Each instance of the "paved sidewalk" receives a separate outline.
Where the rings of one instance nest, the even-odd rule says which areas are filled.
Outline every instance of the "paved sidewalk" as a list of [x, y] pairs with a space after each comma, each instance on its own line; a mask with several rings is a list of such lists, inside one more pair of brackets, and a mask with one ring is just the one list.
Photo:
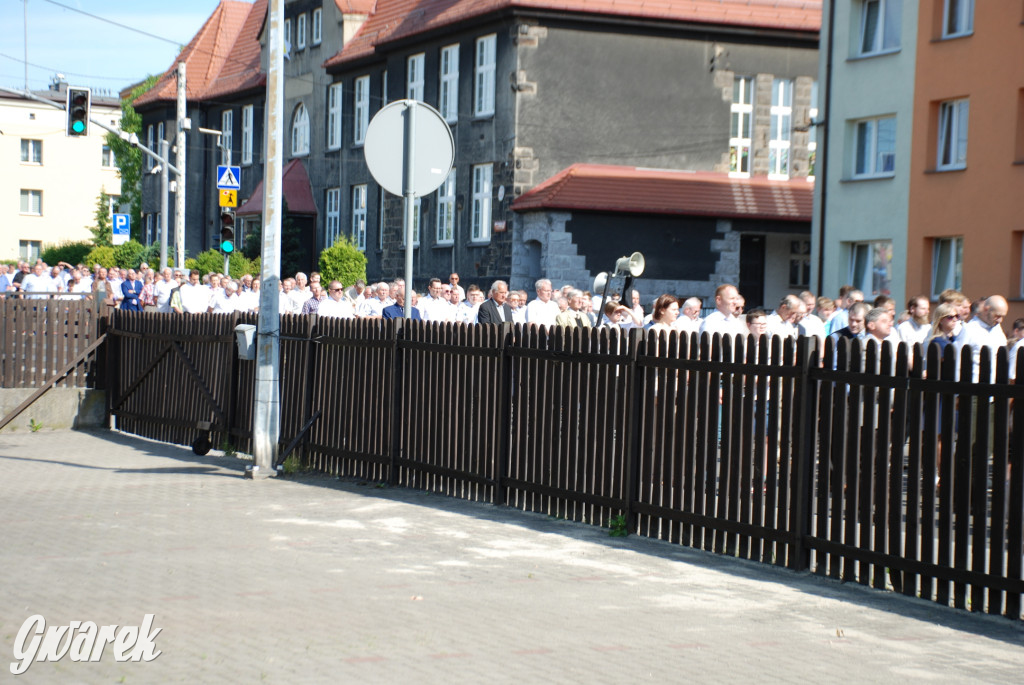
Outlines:
[[[955, 682], [1020, 683], [1024, 677], [1024, 626], [1019, 622], [943, 609], [927, 603], [638, 538], [609, 538], [606, 530], [426, 493], [312, 477], [255, 482], [242, 479], [244, 461], [222, 457], [195, 457], [190, 450], [114, 433], [67, 432], [0, 435], [0, 682], [33, 683], [516, 683]], [[100, 663], [34, 663], [25, 675], [11, 676], [15, 637], [27, 617], [40, 613], [51, 626], [77, 621], [138, 626], [146, 613], [154, 614], [160, 657], [149, 663], [116, 663], [109, 647]]]

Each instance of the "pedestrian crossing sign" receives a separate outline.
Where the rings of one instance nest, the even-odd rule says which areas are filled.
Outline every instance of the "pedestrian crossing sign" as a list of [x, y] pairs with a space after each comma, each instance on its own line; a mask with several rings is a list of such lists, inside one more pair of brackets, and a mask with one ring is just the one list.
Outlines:
[[217, 188], [223, 190], [240, 190], [240, 166], [235, 166], [219, 165], [217, 173]]

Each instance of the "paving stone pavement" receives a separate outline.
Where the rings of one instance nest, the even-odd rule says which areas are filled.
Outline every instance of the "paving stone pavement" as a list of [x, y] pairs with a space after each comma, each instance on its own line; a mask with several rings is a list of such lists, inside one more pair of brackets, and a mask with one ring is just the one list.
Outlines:
[[[605, 530], [524, 512], [413, 491], [313, 476], [253, 482], [241, 478], [245, 461], [222, 456], [195, 457], [190, 450], [111, 432], [54, 432], [0, 435], [0, 683], [503, 683], [968, 682], [1019, 683], [1024, 679], [1024, 628], [1020, 622], [945, 609], [924, 602], [639, 538], [610, 538]], [[34, 663], [23, 676], [10, 674], [17, 634], [27, 617], [40, 613], [51, 627], [76, 621], [139, 626], [145, 614], [155, 614], [157, 660], [118, 664], [109, 647], [99, 663]]]

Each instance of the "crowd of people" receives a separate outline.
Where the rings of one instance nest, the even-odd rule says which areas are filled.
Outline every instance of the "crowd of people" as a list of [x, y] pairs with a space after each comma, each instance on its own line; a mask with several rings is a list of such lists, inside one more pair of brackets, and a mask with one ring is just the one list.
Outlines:
[[[533, 297], [524, 290], [511, 290], [503, 279], [492, 282], [486, 293], [477, 285], [461, 286], [459, 274], [452, 272], [446, 280], [431, 278], [425, 294], [411, 293], [410, 316], [419, 320], [468, 323], [518, 323], [575, 328], [603, 326], [697, 333], [787, 337], [805, 336], [870, 339], [898, 343], [963, 347], [970, 346], [977, 362], [981, 347], [987, 347], [994, 353], [1007, 346], [1013, 375], [1016, 356], [1024, 340], [1024, 319], [1015, 320], [1009, 339], [1001, 326], [1008, 310], [1007, 300], [998, 294], [973, 301], [957, 290], [942, 291], [934, 311], [927, 295], [913, 296], [900, 313], [893, 298], [881, 294], [868, 304], [861, 290], [843, 285], [835, 299], [806, 292], [785, 295], [774, 309], [748, 308], [735, 285], [721, 284], [714, 293], [714, 309], [705, 315], [701, 298], [661, 294], [646, 313], [638, 289], [628, 291], [628, 305], [616, 291], [608, 298], [599, 317], [603, 297], [566, 285], [556, 290], [548, 278], [536, 280]], [[0, 294], [26, 297], [80, 297], [98, 293], [108, 305], [130, 310], [187, 313], [222, 313], [259, 311], [260, 279], [247, 274], [236, 280], [222, 274], [166, 268], [158, 272], [143, 263], [138, 270], [70, 265], [63, 262], [51, 267], [39, 260], [34, 264], [0, 265]], [[283, 314], [386, 319], [405, 317], [406, 284], [403, 279], [368, 284], [361, 280], [347, 286], [336, 280], [322, 284], [320, 273], [297, 273], [279, 281], [279, 311]]]

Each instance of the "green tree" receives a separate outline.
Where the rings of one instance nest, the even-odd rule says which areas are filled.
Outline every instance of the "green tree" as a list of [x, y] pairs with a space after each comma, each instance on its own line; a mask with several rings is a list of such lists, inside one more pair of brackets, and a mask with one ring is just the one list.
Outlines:
[[[185, 265], [187, 270], [198, 269], [202, 274], [213, 273], [222, 273], [224, 265], [224, 254], [212, 249], [200, 254], [195, 258], [186, 259]], [[232, 279], [238, 279], [247, 273], [257, 276], [259, 272], [259, 258], [254, 262], [249, 260], [241, 253], [235, 252], [230, 255], [228, 274]]]
[[96, 210], [94, 214], [95, 222], [94, 226], [88, 227], [93, 236], [93, 244], [97, 247], [112, 247], [112, 231], [110, 207], [110, 195], [106, 193], [104, 188], [101, 192], [97, 200]]
[[136, 240], [132, 239], [114, 248], [115, 261], [120, 268], [131, 269], [137, 269], [145, 259], [148, 249]]
[[[139, 240], [141, 236], [142, 218], [142, 197], [141, 180], [143, 172], [142, 151], [117, 135], [107, 132], [106, 143], [114, 154], [115, 162], [121, 182], [121, 203], [130, 207], [129, 212], [131, 218], [132, 238]], [[149, 76], [131, 91], [121, 103], [122, 114], [119, 128], [124, 132], [142, 135], [142, 117], [135, 110], [132, 104], [137, 98], [152, 88], [159, 81], [159, 76]]]
[[94, 247], [93, 243], [86, 241], [80, 241], [74, 242], [66, 241], [56, 245], [47, 246], [42, 250], [41, 259], [50, 266], [56, 265], [60, 262], [65, 262], [74, 265], [81, 263], [85, 263], [84, 259]]
[[365, 254], [356, 247], [347, 235], [340, 235], [333, 245], [322, 251], [319, 260], [319, 265], [322, 283], [327, 283], [332, 280], [337, 280], [346, 286], [350, 286], [357, 280], [366, 278], [366, 270], [367, 260]]
[[86, 255], [84, 262], [87, 267], [91, 269], [93, 265], [98, 264], [104, 267], [109, 268], [117, 266], [114, 247], [109, 246], [98, 246]]

